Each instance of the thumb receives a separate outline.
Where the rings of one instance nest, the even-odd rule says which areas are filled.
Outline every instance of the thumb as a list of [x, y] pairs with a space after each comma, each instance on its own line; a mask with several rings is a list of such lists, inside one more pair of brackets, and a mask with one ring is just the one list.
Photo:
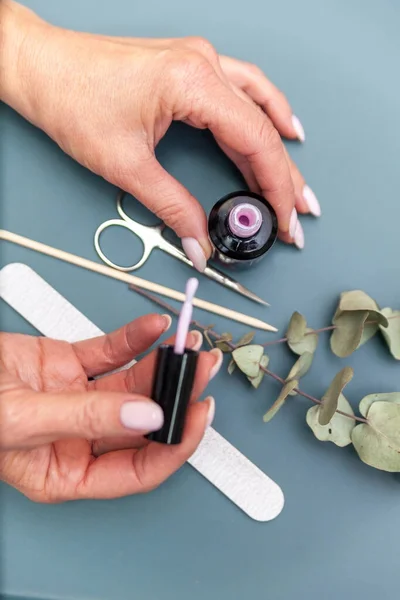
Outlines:
[[191, 195], [189, 191], [165, 170], [154, 156], [145, 160], [139, 161], [135, 167], [135, 178], [128, 181], [124, 189], [134, 195], [150, 210], [154, 213], [181, 238], [184, 251], [195, 267], [200, 271], [205, 270], [207, 260], [211, 254], [211, 247], [208, 236], [206, 215], [200, 203]]
[[0, 446], [1, 450], [28, 448], [46, 444], [67, 438], [79, 438], [92, 440], [113, 436], [141, 435], [161, 428], [163, 423], [163, 412], [160, 406], [144, 396], [129, 394], [91, 391], [74, 393], [47, 393], [25, 392], [2, 399], [2, 409]]

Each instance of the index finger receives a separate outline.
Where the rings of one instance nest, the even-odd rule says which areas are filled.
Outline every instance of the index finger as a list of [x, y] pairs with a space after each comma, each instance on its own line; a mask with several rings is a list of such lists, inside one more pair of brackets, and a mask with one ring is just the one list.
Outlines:
[[110, 333], [98, 337], [76, 342], [72, 346], [79, 361], [88, 377], [93, 377], [123, 366], [152, 346], [169, 327], [171, 323], [171, 319], [168, 315], [148, 314], [137, 319]]
[[276, 211], [281, 232], [285, 233], [289, 231], [290, 220], [295, 203], [294, 189], [289, 166], [284, 150], [283, 144], [279, 134], [268, 117], [240, 98], [219, 80], [215, 81], [210, 78], [205, 83], [202, 95], [198, 97], [193, 109], [198, 113], [198, 118], [205, 122], [215, 137], [220, 140], [230, 148], [244, 157], [250, 165], [262, 194], [266, 197]]

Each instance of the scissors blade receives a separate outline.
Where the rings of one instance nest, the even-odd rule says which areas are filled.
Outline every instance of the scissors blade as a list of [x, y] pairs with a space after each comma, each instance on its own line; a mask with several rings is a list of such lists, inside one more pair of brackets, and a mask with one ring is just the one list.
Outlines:
[[[216, 268], [207, 266], [203, 272], [203, 274], [209, 278], [242, 295], [250, 299], [263, 305], [270, 306], [267, 302], [249, 290], [244, 286]], [[163, 237], [161, 231], [158, 231], [158, 239], [157, 244], [154, 245], [188, 265], [194, 268], [193, 264], [182, 250], [167, 240]]]
[[269, 303], [262, 299], [254, 293], [241, 284], [230, 277], [218, 269], [207, 266], [203, 273], [205, 275], [211, 279], [240, 294], [250, 299], [263, 305], [270, 306]]

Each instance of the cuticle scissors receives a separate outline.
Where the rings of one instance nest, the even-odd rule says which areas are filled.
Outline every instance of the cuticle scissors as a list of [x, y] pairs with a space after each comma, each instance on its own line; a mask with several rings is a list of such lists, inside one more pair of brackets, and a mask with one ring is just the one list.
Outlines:
[[[143, 266], [149, 257], [152, 251], [157, 248], [176, 258], [187, 265], [193, 268], [193, 264], [182, 250], [164, 238], [163, 232], [166, 227], [164, 223], [160, 223], [150, 226], [144, 225], [136, 221], [127, 215], [122, 207], [122, 203], [126, 193], [122, 190], [118, 191], [116, 206], [120, 219], [110, 219], [101, 224], [96, 231], [94, 237], [94, 245], [97, 253], [102, 260], [108, 265], [120, 271], [128, 272], [136, 270]], [[141, 240], [143, 247], [143, 254], [137, 263], [126, 267], [118, 265], [110, 260], [101, 249], [100, 240], [101, 232], [112, 226], [118, 226], [126, 228], [133, 233]], [[213, 267], [207, 266], [203, 273], [203, 275], [248, 298], [261, 304], [268, 305], [268, 303], [246, 288], [241, 284], [224, 273]]]

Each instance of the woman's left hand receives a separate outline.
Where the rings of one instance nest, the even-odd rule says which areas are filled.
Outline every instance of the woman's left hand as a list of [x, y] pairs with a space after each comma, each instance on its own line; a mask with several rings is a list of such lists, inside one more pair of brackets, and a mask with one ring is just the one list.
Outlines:
[[[163, 414], [160, 407], [149, 398], [156, 355], [152, 352], [129, 369], [94, 379], [126, 364], [149, 348], [169, 328], [169, 316], [147, 315], [108, 335], [72, 344], [46, 338], [4, 333], [0, 334], [0, 477], [33, 500], [46, 503], [88, 498], [112, 498], [148, 491], [156, 487], [179, 468], [195, 451], [213, 417], [214, 401], [210, 398], [203, 402], [195, 402], [221, 365], [222, 355], [218, 349], [200, 354], [191, 403], [189, 407], [182, 442], [177, 445], [166, 445], [148, 441], [143, 435], [161, 427]], [[190, 332], [186, 346], [198, 350], [203, 342], [200, 332]]]

